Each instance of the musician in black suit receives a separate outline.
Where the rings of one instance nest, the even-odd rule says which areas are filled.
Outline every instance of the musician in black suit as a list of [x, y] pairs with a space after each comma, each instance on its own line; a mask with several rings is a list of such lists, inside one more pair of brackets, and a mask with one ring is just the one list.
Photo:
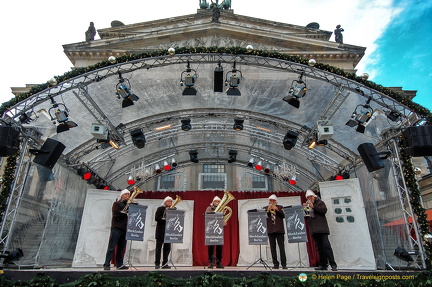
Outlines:
[[[164, 243], [165, 232], [166, 218], [166, 210], [171, 207], [173, 201], [172, 197], [168, 196], [164, 200], [162, 206], [158, 207], [155, 214], [155, 221], [157, 222], [155, 236], [156, 241], [155, 260], [155, 268], [157, 269], [161, 268], [168, 269], [172, 268], [168, 265], [168, 257], [171, 250], [171, 243]], [[161, 260], [161, 256], [162, 250], [163, 248], [162, 267], [160, 266]]]

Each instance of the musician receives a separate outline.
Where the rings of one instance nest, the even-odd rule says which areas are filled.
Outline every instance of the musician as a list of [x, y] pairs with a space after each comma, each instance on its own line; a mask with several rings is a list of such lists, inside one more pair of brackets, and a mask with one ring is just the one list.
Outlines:
[[[156, 241], [155, 260], [155, 269], [163, 268], [164, 269], [169, 269], [172, 267], [168, 265], [168, 257], [171, 250], [171, 243], [164, 243], [165, 232], [166, 218], [166, 212], [171, 206], [173, 201], [172, 197], [168, 196], [163, 200], [162, 206], [158, 207], [155, 213], [155, 221], [157, 222], [155, 236]], [[160, 268], [162, 248], [163, 250], [162, 266]]]
[[287, 263], [284, 242], [285, 244], [285, 236], [284, 222], [285, 214], [282, 206], [277, 204], [277, 196], [273, 194], [269, 198], [269, 205], [265, 208], [267, 212], [267, 228], [272, 258], [273, 264], [273, 269], [279, 269], [279, 262], [277, 256], [276, 245], [276, 241], [279, 247], [280, 256], [281, 264], [283, 269], [287, 269]]
[[[223, 264], [222, 263], [222, 245], [208, 245], [208, 256], [209, 264], [208, 268], [213, 268], [214, 264], [218, 268], [224, 268]], [[213, 199], [212, 203], [206, 209], [205, 213], [214, 213], [217, 206], [220, 204], [221, 200], [217, 195]], [[227, 222], [224, 222], [224, 226], [226, 226]], [[214, 255], [215, 249], [216, 251], [216, 255]]]
[[332, 271], [337, 271], [337, 265], [335, 261], [331, 245], [328, 236], [330, 232], [327, 221], [325, 215], [327, 211], [327, 208], [324, 202], [311, 190], [307, 190], [306, 195], [307, 201], [302, 205], [311, 209], [310, 216], [307, 220], [309, 226], [310, 232], [316, 244], [318, 251], [320, 259], [320, 265], [314, 270], [327, 270], [329, 263]]
[[115, 264], [116, 262], [117, 269], [127, 269], [130, 267], [123, 265], [124, 251], [126, 247], [126, 232], [128, 219], [128, 215], [122, 212], [125, 207], [130, 196], [130, 192], [127, 188], [121, 191], [119, 199], [113, 203], [112, 208], [112, 215], [110, 236], [107, 250], [105, 262], [103, 266], [105, 270], [110, 270], [110, 262], [113, 256], [115, 247], [117, 247]]

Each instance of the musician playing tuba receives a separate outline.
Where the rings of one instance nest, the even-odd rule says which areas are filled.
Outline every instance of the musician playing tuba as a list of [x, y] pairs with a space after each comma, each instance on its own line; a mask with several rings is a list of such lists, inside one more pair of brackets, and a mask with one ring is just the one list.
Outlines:
[[[208, 245], [208, 257], [209, 263], [208, 268], [213, 268], [214, 265], [218, 268], [224, 268], [224, 267], [221, 260], [222, 260], [222, 245]], [[212, 201], [210, 205], [206, 209], [205, 213], [212, 213], [216, 212], [217, 208], [220, 204], [221, 200], [218, 196], [215, 196]], [[227, 222], [228, 221], [224, 221], [224, 226], [226, 226]], [[216, 255], [214, 255], [215, 250], [216, 248]]]
[[[155, 260], [155, 269], [163, 268], [164, 269], [168, 269], [172, 268], [168, 265], [168, 257], [171, 250], [171, 243], [164, 243], [165, 234], [166, 218], [166, 210], [172, 207], [173, 201], [172, 197], [168, 196], [163, 200], [162, 206], [158, 207], [155, 213], [155, 221], [157, 222], [155, 236], [156, 241]], [[162, 250], [163, 248], [162, 265], [161, 267], [161, 256]]]

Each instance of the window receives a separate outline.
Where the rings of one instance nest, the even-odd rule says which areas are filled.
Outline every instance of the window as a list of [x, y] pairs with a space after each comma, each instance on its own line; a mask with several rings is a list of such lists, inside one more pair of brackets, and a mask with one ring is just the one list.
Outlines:
[[226, 189], [227, 184], [226, 183], [226, 178], [225, 165], [208, 164], [204, 164], [203, 167], [203, 173], [200, 174], [199, 181], [199, 185], [200, 189]]
[[255, 189], [266, 189], [267, 187], [266, 181], [266, 177], [263, 175], [259, 175], [253, 174], [252, 177], [252, 188]]
[[174, 189], [175, 185], [175, 175], [171, 174], [172, 175], [168, 174], [169, 175], [163, 175], [159, 177], [159, 183], [158, 190], [167, 190]]
[[332, 199], [333, 209], [335, 214], [335, 218], [336, 222], [341, 223], [347, 222], [348, 223], [352, 223], [356, 220], [355, 219], [352, 208], [352, 201], [351, 197], [342, 197], [338, 198], [334, 198]]

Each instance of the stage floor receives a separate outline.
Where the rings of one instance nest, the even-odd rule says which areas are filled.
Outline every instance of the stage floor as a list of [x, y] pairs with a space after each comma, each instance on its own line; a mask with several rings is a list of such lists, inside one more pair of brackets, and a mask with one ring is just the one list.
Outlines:
[[39, 272], [48, 275], [53, 278], [59, 283], [65, 283], [74, 281], [87, 274], [102, 273], [108, 274], [115, 277], [143, 276], [149, 272], [159, 272], [174, 278], [189, 278], [202, 275], [209, 272], [213, 272], [219, 274], [234, 277], [254, 277], [264, 273], [269, 273], [280, 276], [297, 277], [302, 273], [313, 276], [317, 279], [332, 279], [347, 277], [360, 279], [370, 275], [383, 275], [390, 276], [394, 275], [403, 276], [411, 276], [423, 271], [419, 269], [394, 270], [364, 270], [342, 269], [335, 271], [328, 270], [326, 271], [317, 271], [312, 267], [303, 267], [283, 269], [267, 269], [262, 265], [257, 264], [249, 268], [241, 266], [237, 266], [233, 267], [229, 266], [222, 269], [215, 268], [211, 269], [203, 266], [195, 266], [191, 267], [177, 266], [170, 269], [157, 269], [147, 266], [133, 266], [126, 270], [116, 270], [113, 266], [110, 271], [103, 270], [103, 267], [93, 268], [50, 268], [28, 269], [13, 269], [3, 268], [4, 274], [7, 279], [15, 281], [20, 280], [29, 280], [35, 277]]

